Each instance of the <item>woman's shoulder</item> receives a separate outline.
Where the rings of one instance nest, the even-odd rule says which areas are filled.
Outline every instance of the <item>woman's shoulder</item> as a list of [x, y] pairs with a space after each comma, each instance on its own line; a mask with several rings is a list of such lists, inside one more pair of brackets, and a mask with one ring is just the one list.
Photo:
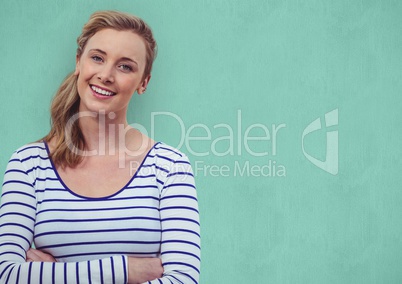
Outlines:
[[46, 146], [44, 142], [40, 141], [41, 142], [35, 142], [26, 144], [20, 147], [16, 150], [15, 149], [15, 153], [22, 155], [25, 155], [34, 153], [46, 152]]
[[9, 160], [7, 168], [10, 169], [18, 169], [22, 168], [26, 172], [32, 172], [34, 169], [41, 168], [43, 169], [50, 168], [50, 161], [47, 150], [45, 142], [35, 142], [33, 143], [25, 144], [14, 151]]
[[44, 142], [40, 141], [41, 142], [35, 142], [26, 144], [18, 148], [14, 151], [14, 155], [16, 155], [23, 159], [25, 159], [29, 157], [33, 158], [37, 157], [41, 157], [45, 158], [47, 156], [47, 152], [46, 145]]
[[178, 149], [162, 142], [159, 142], [154, 145], [153, 158], [153, 164], [156, 168], [160, 174], [158, 177], [164, 184], [167, 178], [172, 177], [178, 178], [183, 177], [183, 180], [190, 176], [194, 176], [191, 164], [186, 154], [182, 152]]
[[154, 162], [157, 167], [165, 169], [167, 171], [177, 170], [183, 168], [191, 168], [190, 162], [186, 154], [182, 152], [178, 149], [162, 142], [157, 142], [153, 148], [153, 155], [155, 158]]
[[159, 157], [163, 157], [168, 158], [173, 161], [175, 161], [179, 159], [184, 157], [186, 158], [187, 156], [182, 152], [178, 149], [163, 142], [156, 142], [153, 148], [155, 152], [155, 154]]

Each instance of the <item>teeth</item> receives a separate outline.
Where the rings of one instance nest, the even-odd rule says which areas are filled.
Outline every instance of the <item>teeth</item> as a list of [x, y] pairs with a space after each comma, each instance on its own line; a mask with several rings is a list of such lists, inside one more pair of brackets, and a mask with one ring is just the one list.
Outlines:
[[115, 93], [111, 92], [98, 88], [94, 86], [91, 86], [92, 90], [93, 90], [99, 94], [103, 95], [110, 96], [114, 94]]

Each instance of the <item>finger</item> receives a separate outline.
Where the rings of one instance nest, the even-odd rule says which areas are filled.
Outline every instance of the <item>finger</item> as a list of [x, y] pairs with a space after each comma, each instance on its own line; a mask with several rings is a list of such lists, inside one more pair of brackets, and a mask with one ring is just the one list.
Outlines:
[[55, 262], [55, 260], [52, 255], [45, 253], [39, 250], [35, 250], [35, 252], [39, 257], [41, 261], [50, 262]]
[[40, 261], [40, 259], [38, 255], [36, 254], [34, 249], [29, 249], [26, 254], [27, 262], [28, 260], [33, 261]]
[[33, 259], [31, 260], [33, 261], [38, 261], [51, 262], [55, 262], [55, 259], [49, 254], [43, 252], [39, 250], [30, 248], [27, 253], [27, 258]]
[[35, 249], [31, 249], [31, 250], [36, 256], [42, 260], [46, 258], [47, 254], [44, 253], [39, 250]]

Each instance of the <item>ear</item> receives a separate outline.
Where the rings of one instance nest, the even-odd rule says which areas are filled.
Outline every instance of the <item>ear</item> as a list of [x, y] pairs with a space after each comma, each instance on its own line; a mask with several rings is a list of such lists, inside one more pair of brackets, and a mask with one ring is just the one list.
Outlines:
[[150, 73], [143, 81], [139, 87], [138, 86], [137, 92], [139, 95], [143, 94], [146, 90], [148, 84], [151, 78], [151, 77]]
[[75, 73], [73, 74], [78, 76], [79, 74], [79, 68], [80, 58], [77, 53], [76, 58], [76, 67], [74, 72]]

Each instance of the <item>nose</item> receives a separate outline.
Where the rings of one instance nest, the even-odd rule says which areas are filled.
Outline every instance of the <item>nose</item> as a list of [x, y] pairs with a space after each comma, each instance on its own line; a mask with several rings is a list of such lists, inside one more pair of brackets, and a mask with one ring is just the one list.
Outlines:
[[97, 77], [102, 83], [106, 84], [110, 83], [109, 84], [114, 82], [114, 73], [113, 66], [109, 66], [105, 64], [99, 71], [97, 75]]

